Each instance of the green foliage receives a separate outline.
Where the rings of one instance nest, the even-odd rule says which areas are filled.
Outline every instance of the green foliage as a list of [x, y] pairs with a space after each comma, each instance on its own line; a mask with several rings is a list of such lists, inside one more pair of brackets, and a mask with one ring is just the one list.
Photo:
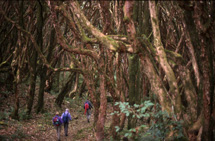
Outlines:
[[48, 125], [52, 125], [52, 123], [50, 119], [52, 119], [53, 115], [52, 113], [48, 112], [47, 112], [43, 114], [43, 120], [44, 124]]
[[69, 97], [65, 97], [65, 102], [67, 103], [72, 107], [74, 107], [78, 105], [78, 106], [82, 106], [84, 104], [81, 102], [81, 98], [79, 98], [78, 96], [73, 99]]
[[58, 95], [60, 93], [58, 92], [57, 91], [52, 89], [50, 92], [50, 94], [54, 95]]
[[4, 111], [0, 111], [0, 121], [5, 120], [7, 120], [9, 117], [10, 113], [5, 111], [3, 112]]
[[13, 112], [14, 111], [14, 107], [10, 106], [10, 109], [6, 111], [7, 110], [3, 111], [0, 111], [0, 121], [3, 120], [9, 121], [8, 120], [10, 116]]
[[[147, 132], [148, 135], [153, 137], [159, 140], [164, 140], [169, 134], [171, 132], [173, 133], [171, 139], [172, 140], [180, 139], [184, 136], [183, 135], [182, 121], [177, 121], [173, 120], [167, 112], [161, 110], [161, 106], [158, 104], [157, 103], [156, 108], [153, 109], [151, 116], [151, 125]], [[171, 115], [174, 116], [176, 115]]]
[[[147, 125], [145, 124], [138, 125], [137, 127], [129, 129], [130, 130], [124, 129], [119, 133], [125, 137], [140, 140], [163, 140], [167, 138], [171, 131], [172, 135], [171, 141], [172, 140], [182, 139], [183, 137], [182, 121], [175, 121], [166, 111], [162, 111], [160, 105], [158, 104], [155, 105], [150, 101], [149, 100], [139, 105], [135, 104], [131, 106], [128, 102], [116, 102], [115, 105], [118, 105], [122, 114], [123, 112], [127, 117], [130, 115], [134, 118], [135, 118], [140, 121], [144, 119], [150, 119], [150, 124]], [[120, 127], [116, 126], [116, 132], [120, 132]], [[110, 114], [113, 115], [115, 114], [120, 115], [120, 113], [115, 111], [114, 112]]]
[[1, 94], [6, 95], [8, 95], [12, 92], [5, 90], [7, 91], [2, 91]]
[[[131, 113], [132, 114], [132, 118], [137, 118], [139, 119], [145, 117], [149, 117], [149, 113], [146, 113], [146, 109], [147, 109], [154, 105], [153, 103], [149, 101], [146, 101], [140, 105], [135, 104], [132, 106], [130, 106], [128, 102], [116, 102], [115, 105], [118, 105], [122, 113], [126, 113], [124, 114], [128, 117]], [[115, 112], [110, 115], [117, 114], [121, 114], [117, 112]]]
[[68, 80], [70, 76], [71, 72], [60, 72], [59, 80], [60, 84], [60, 89], [62, 89], [62, 88]]
[[28, 109], [20, 109], [19, 112], [19, 119], [21, 120], [25, 120], [30, 118], [30, 116], [25, 113], [27, 113], [26, 110]]

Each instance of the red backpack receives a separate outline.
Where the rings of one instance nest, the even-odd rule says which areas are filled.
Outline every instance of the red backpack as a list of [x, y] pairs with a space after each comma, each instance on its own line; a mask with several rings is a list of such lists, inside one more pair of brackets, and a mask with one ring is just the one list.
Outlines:
[[89, 105], [86, 101], [85, 106], [85, 113], [86, 115], [86, 111], [89, 109]]
[[60, 121], [58, 117], [56, 115], [53, 121], [55, 126], [59, 126], [60, 125]]

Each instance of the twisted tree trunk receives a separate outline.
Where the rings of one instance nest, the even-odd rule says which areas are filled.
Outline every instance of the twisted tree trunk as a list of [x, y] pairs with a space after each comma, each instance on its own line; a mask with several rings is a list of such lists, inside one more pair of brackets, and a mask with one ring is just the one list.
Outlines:
[[181, 98], [179, 93], [178, 86], [175, 75], [172, 69], [167, 60], [166, 53], [165, 53], [163, 45], [161, 41], [161, 38], [159, 26], [159, 22], [156, 10], [156, 6], [155, 1], [149, 1], [149, 5], [151, 20], [153, 32], [154, 40], [154, 44], [156, 48], [156, 51], [158, 56], [159, 62], [161, 66], [165, 73], [170, 88], [169, 93], [174, 100], [173, 102], [175, 107], [175, 114], [177, 114], [177, 117], [180, 118], [182, 113], [182, 109]]

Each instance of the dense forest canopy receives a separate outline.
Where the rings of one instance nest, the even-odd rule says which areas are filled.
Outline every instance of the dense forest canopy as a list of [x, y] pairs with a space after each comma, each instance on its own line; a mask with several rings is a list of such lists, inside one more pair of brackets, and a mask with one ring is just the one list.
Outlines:
[[[15, 98], [14, 109], [10, 116], [14, 119], [19, 119], [20, 99], [23, 88], [28, 88], [25, 98], [26, 102], [25, 106], [26, 114], [30, 117], [34, 103], [36, 102], [36, 113], [40, 113], [43, 109], [46, 102], [44, 98], [44, 92], [57, 93], [55, 102], [60, 108], [65, 98], [82, 97], [86, 92], [94, 106], [94, 127], [96, 140], [103, 140], [105, 136], [105, 128], [108, 101], [111, 101], [111, 108], [113, 112], [111, 124], [109, 131], [113, 139], [117, 140], [123, 136], [119, 133], [127, 129], [131, 134], [124, 135], [130, 139], [143, 138], [147, 129], [140, 125], [153, 125], [153, 116], [161, 109], [165, 114], [161, 114], [161, 122], [165, 123], [169, 130], [162, 138], [172, 140], [175, 136], [181, 139], [213, 141], [215, 132], [215, 110], [214, 89], [215, 83], [214, 79], [215, 53], [215, 1], [123, 1], [119, 0], [99, 1], [95, 0], [71, 1], [38, 0], [32, 1], [6, 1], [0, 1], [0, 54], [0, 80], [1, 100], [12, 94]], [[143, 115], [150, 111], [155, 111], [150, 117], [144, 116], [138, 118], [138, 110], [141, 106], [146, 108]], [[172, 123], [167, 125], [165, 121], [166, 115]], [[174, 128], [179, 122], [183, 125], [178, 129]], [[146, 104], [149, 99], [151, 104]], [[38, 100], [34, 101], [36, 95]], [[40, 88], [36, 92], [36, 87]]]

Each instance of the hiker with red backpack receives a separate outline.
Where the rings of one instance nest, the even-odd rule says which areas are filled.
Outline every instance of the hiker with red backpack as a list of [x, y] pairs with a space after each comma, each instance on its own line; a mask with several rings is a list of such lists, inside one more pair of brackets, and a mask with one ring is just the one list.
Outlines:
[[84, 114], [86, 114], [88, 123], [90, 122], [90, 116], [91, 112], [90, 112], [93, 107], [90, 101], [89, 102], [88, 98], [84, 104], [84, 108], [85, 110]]
[[66, 109], [64, 113], [62, 114], [61, 118], [63, 119], [64, 127], [65, 136], [68, 136], [68, 130], [69, 124], [69, 120], [72, 120], [72, 118], [69, 112], [69, 109]]
[[56, 128], [57, 133], [58, 141], [60, 141], [60, 140], [61, 126], [63, 122], [60, 116], [59, 117], [59, 112], [56, 112], [56, 114], [53, 118], [52, 120], [53, 124]]

